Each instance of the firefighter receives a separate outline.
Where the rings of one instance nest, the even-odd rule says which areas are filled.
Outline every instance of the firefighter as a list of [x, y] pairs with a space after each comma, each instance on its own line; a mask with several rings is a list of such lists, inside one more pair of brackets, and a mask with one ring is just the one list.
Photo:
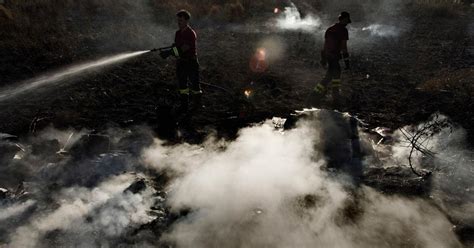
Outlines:
[[189, 107], [189, 100], [191, 97], [191, 100], [193, 107], [202, 107], [201, 103], [202, 91], [200, 85], [199, 65], [197, 55], [197, 36], [195, 31], [190, 27], [189, 22], [192, 14], [185, 10], [180, 10], [176, 15], [179, 28], [180, 29], [176, 31], [174, 45], [178, 52], [178, 56], [176, 68], [180, 99], [180, 106], [179, 108], [181, 112], [187, 112]]
[[348, 31], [346, 27], [351, 21], [350, 14], [347, 12], [342, 12], [339, 16], [339, 22], [328, 28], [325, 33], [325, 40], [323, 49], [321, 52], [321, 64], [324, 68], [328, 68], [326, 74], [322, 81], [314, 87], [314, 92], [315, 97], [320, 98], [324, 97], [328, 90], [331, 89], [334, 103], [338, 105], [340, 100], [341, 72], [341, 67], [339, 63], [340, 58], [344, 59], [346, 71], [350, 69], [349, 55], [347, 46], [347, 42], [349, 39]]

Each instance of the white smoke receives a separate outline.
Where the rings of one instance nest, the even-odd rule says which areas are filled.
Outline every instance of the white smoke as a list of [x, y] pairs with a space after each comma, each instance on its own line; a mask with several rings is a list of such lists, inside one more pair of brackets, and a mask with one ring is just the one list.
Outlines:
[[[147, 171], [165, 172], [173, 178], [167, 189], [166, 201], [172, 211], [190, 210], [189, 214], [183, 215], [171, 226], [157, 225], [152, 230], [163, 235], [140, 231], [133, 239], [133, 245], [155, 245], [163, 242], [178, 247], [416, 247], [461, 247], [453, 229], [453, 225], [444, 214], [465, 219], [472, 207], [472, 198], [466, 190], [472, 188], [472, 155], [464, 147], [462, 130], [455, 132], [440, 132], [430, 147], [439, 151], [442, 159], [431, 164], [437, 169], [450, 164], [451, 170], [439, 170], [440, 174], [434, 178], [433, 197], [434, 201], [386, 195], [366, 186], [354, 186], [341, 170], [328, 169], [330, 160], [324, 146], [337, 137], [337, 146], [351, 143], [347, 138], [347, 115], [328, 111], [316, 111], [297, 122], [294, 129], [282, 131], [274, 128], [271, 119], [265, 123], [242, 129], [235, 141], [217, 140], [211, 137], [201, 145], [180, 144], [171, 146], [158, 139], [143, 151], [141, 158], [120, 157], [113, 159], [114, 169], [105, 162], [107, 155], [102, 160], [70, 161], [53, 165], [44, 165], [41, 171], [48, 176], [31, 177], [24, 190], [30, 192], [29, 199], [0, 207], [0, 243], [13, 247], [112, 247], [126, 244], [130, 234], [154, 219], [149, 213], [157, 199], [154, 188], [149, 187], [137, 194], [124, 190], [139, 178], [150, 177], [140, 173], [117, 173], [124, 165], [128, 172]], [[393, 149], [363, 151], [369, 156], [365, 161], [365, 168], [405, 164], [406, 148], [401, 143], [393, 148], [399, 150], [398, 155], [380, 164], [374, 163], [376, 153], [383, 151], [393, 155]], [[453, 208], [446, 197], [454, 196], [447, 188], [458, 192], [459, 186], [465, 189], [457, 196], [464, 197], [457, 208]], [[47, 139], [58, 137], [64, 140], [68, 132], [52, 131], [41, 135]], [[122, 143], [128, 132], [108, 130], [109, 136], [124, 137], [111, 143]], [[343, 148], [337, 156], [350, 158], [353, 151]], [[367, 135], [360, 134], [361, 144], [368, 144]], [[86, 186], [90, 179], [95, 179], [96, 183]], [[419, 166], [425, 164], [420, 157]], [[439, 164], [447, 159], [449, 163]]]
[[22, 214], [36, 203], [36, 201], [34, 200], [28, 200], [27, 202], [14, 204], [11, 206], [4, 207], [0, 206], [0, 221], [4, 221], [5, 220]]
[[399, 35], [401, 31], [399, 27], [387, 25], [379, 24], [373, 24], [366, 27], [362, 27], [362, 31], [370, 32], [368, 33], [373, 36], [384, 37], [394, 37]]
[[312, 15], [307, 15], [303, 18], [300, 13], [297, 7], [292, 3], [291, 3], [289, 7], [285, 7], [285, 9], [280, 17], [276, 20], [276, 24], [279, 29], [286, 30], [299, 30], [309, 32], [313, 31], [319, 28], [322, 24], [320, 18], [316, 16]]
[[90, 132], [89, 130], [84, 129], [80, 130], [76, 130], [71, 128], [66, 130], [59, 130], [51, 126], [49, 126], [37, 133], [32, 142], [36, 140], [40, 142], [46, 140], [57, 140], [60, 145], [60, 151], [54, 151], [57, 152], [64, 152], [68, 149], [72, 147], [82, 136]]
[[[424, 148], [432, 152], [433, 156], [427, 156], [415, 150], [412, 156], [412, 162], [417, 170], [424, 169], [433, 171], [433, 182], [431, 196], [443, 209], [446, 212], [457, 219], [462, 219], [471, 225], [474, 225], [474, 197], [474, 183], [472, 179], [474, 176], [474, 153], [467, 149], [466, 131], [459, 127], [448, 126], [443, 128], [437, 133], [429, 138], [423, 145]], [[408, 158], [411, 150], [411, 146], [407, 146], [407, 141], [402, 132], [398, 131], [393, 134], [397, 142], [392, 147], [393, 163], [399, 165], [408, 165]], [[404, 130], [420, 130], [426, 124], [421, 124], [416, 127], [404, 127]], [[440, 116], [436, 118], [441, 121], [448, 120], [446, 116]]]
[[274, 129], [270, 122], [241, 130], [237, 139], [232, 142], [207, 142], [203, 146], [183, 145], [165, 147], [158, 141], [149, 149], [144, 152], [144, 160], [152, 169], [173, 171], [177, 178], [170, 187], [169, 203], [174, 210], [191, 209], [191, 213], [175, 224], [163, 240], [176, 243], [178, 247], [396, 247], [459, 247], [459, 242], [451, 229], [451, 224], [438, 209], [425, 200], [411, 200], [401, 197], [388, 197], [366, 187], [348, 189], [339, 180], [322, 170], [326, 163], [321, 151], [312, 149], [320, 147], [321, 128], [327, 123], [313, 118], [307, 121], [300, 121], [295, 129], [282, 133]]
[[[0, 186], [15, 189], [0, 197], [0, 246], [15, 247], [93, 247], [97, 246], [112, 247], [116, 243], [129, 237], [129, 233], [157, 217], [149, 214], [157, 199], [154, 188], [149, 186], [148, 176], [141, 173], [137, 160], [131, 154], [115, 151], [105, 154], [89, 157], [76, 156], [70, 150], [86, 132], [74, 130], [62, 131], [49, 127], [26, 140], [34, 145], [23, 145], [22, 157], [0, 164], [0, 171], [7, 180], [0, 182]], [[135, 128], [132, 139], [128, 130], [109, 130], [107, 134], [116, 137], [110, 141], [116, 146], [125, 144], [124, 149], [133, 149], [146, 139], [148, 133], [141, 132], [142, 128]], [[32, 154], [32, 146], [39, 146], [52, 140], [57, 140], [57, 145], [44, 147], [44, 154]], [[138, 190], [125, 190], [140, 179], [145, 180], [147, 186]], [[64, 148], [72, 153], [56, 154], [59, 148]]]
[[321, 5], [323, 15], [321, 15], [327, 24], [338, 22], [337, 17], [341, 11], [348, 11], [351, 15], [352, 23], [347, 26], [350, 39], [349, 46], [354, 48], [366, 50], [368, 46], [374, 43], [376, 38], [396, 38], [411, 30], [411, 18], [406, 14], [408, 13], [405, 8], [409, 2], [402, 0], [386, 0], [366, 1], [358, 0], [336, 1], [323, 0]]
[[123, 191], [134, 181], [135, 177], [131, 175], [122, 175], [111, 178], [102, 183], [97, 187], [92, 189], [77, 187], [63, 189], [58, 195], [54, 195], [54, 205], [58, 207], [50, 212], [43, 213], [35, 216], [34, 220], [26, 225], [18, 227], [11, 237], [11, 241], [9, 245], [12, 247], [35, 247], [44, 242], [43, 237], [50, 232], [55, 231], [61, 232], [66, 238], [59, 241], [65, 243], [62, 245], [72, 246], [81, 245], [82, 247], [93, 246], [100, 241], [104, 242], [111, 238], [116, 238], [123, 234], [126, 229], [135, 227], [150, 221], [151, 217], [147, 215], [147, 210], [151, 208], [153, 191], [149, 189], [141, 195]]

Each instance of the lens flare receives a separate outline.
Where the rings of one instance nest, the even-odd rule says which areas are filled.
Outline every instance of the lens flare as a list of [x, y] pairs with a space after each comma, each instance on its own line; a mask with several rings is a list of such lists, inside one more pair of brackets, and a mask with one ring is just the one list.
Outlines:
[[278, 14], [280, 12], [279, 8], [275, 7], [277, 8], [274, 8], [274, 12], [273, 10], [274, 14]]
[[254, 72], [263, 72], [267, 70], [268, 66], [268, 64], [266, 60], [267, 58], [267, 53], [265, 48], [258, 48], [253, 56], [250, 61], [250, 69]]
[[252, 90], [248, 89], [244, 91], [244, 95], [248, 98], [250, 98], [253, 92]]
[[266, 50], [264, 48], [260, 48], [258, 49], [257, 50], [256, 55], [258, 60], [264, 60], [262, 61], [266, 60]]

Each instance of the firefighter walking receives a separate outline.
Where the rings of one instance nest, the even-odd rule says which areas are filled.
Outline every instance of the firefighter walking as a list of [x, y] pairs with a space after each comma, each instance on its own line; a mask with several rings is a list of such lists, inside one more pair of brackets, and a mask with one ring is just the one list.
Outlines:
[[325, 40], [323, 49], [321, 52], [321, 65], [327, 69], [326, 74], [322, 81], [315, 86], [312, 94], [314, 98], [319, 99], [323, 98], [329, 90], [331, 90], [335, 107], [339, 107], [340, 103], [341, 70], [339, 60], [344, 59], [346, 71], [350, 69], [349, 55], [348, 51], [347, 42], [349, 39], [349, 35], [346, 26], [351, 23], [350, 14], [347, 12], [342, 12], [339, 16], [339, 22], [328, 28], [325, 33]]

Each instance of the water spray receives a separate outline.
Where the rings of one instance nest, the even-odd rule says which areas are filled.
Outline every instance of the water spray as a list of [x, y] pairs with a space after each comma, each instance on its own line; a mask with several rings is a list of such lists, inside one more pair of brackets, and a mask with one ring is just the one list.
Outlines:
[[62, 148], [56, 153], [61, 154], [62, 154], [66, 153], [66, 149], [68, 146], [72, 137], [73, 137], [74, 133], [75, 132], [71, 132], [71, 133], [68, 137], [68, 138], [65, 143], [63, 147], [64, 148]]
[[19, 83], [14, 86], [6, 88], [7, 89], [0, 90], [0, 102], [16, 97], [21, 94], [44, 86], [49, 85], [57, 85], [65, 80], [86, 72], [90, 71], [97, 68], [101, 68], [109, 65], [125, 61], [126, 60], [143, 54], [153, 51], [151, 50], [144, 51], [140, 51], [136, 52], [124, 53], [108, 57], [103, 58], [95, 61], [83, 63], [78, 65], [68, 67], [58, 72], [52, 73]]
[[362, 28], [361, 30], [368, 33], [373, 36], [384, 37], [393, 37], [398, 36], [401, 31], [402, 31], [400, 28], [393, 26], [381, 24], [372, 24], [370, 25]]

